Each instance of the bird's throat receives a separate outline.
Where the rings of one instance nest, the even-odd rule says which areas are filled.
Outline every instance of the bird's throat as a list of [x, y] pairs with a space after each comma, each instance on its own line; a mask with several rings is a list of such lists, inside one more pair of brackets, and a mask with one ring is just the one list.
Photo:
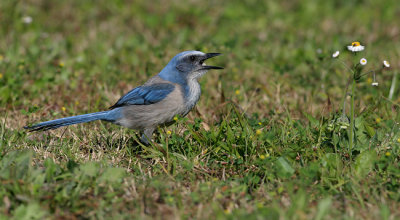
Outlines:
[[198, 83], [197, 79], [189, 79], [186, 86], [185, 90], [185, 104], [188, 110], [189, 111], [195, 106], [199, 99], [201, 94], [201, 88], [199, 83]]

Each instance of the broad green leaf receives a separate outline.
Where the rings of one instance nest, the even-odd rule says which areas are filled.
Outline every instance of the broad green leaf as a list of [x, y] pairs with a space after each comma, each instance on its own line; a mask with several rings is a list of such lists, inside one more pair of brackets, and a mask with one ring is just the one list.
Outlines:
[[333, 168], [331, 167], [335, 168], [337, 167], [340, 161], [340, 157], [337, 154], [333, 153], [326, 153], [321, 160], [321, 162], [324, 167]]
[[56, 174], [59, 169], [59, 165], [58, 165], [50, 158], [48, 158], [44, 161], [45, 171], [47, 181], [51, 181], [56, 175]]
[[292, 167], [287, 161], [284, 157], [279, 157], [277, 161], [276, 162], [275, 167], [277, 175], [282, 178], [287, 178], [291, 176], [295, 171]]
[[85, 175], [92, 177], [96, 176], [98, 172], [99, 168], [99, 165], [97, 163], [93, 162], [87, 162], [89, 163], [82, 164], [80, 167], [81, 172]]
[[125, 175], [125, 171], [123, 168], [115, 167], [108, 167], [103, 173], [99, 179], [101, 181], [116, 182], [120, 182], [123, 178]]
[[16, 150], [18, 151], [13, 151], [9, 153], [1, 160], [0, 167], [0, 177], [7, 178], [21, 179], [28, 175], [29, 175], [30, 170], [31, 166], [32, 152], [30, 151], [26, 151]]
[[364, 122], [364, 126], [367, 133], [370, 137], [373, 137], [375, 134], [375, 129], [374, 128], [370, 126], [365, 123]]
[[324, 216], [328, 213], [331, 208], [332, 201], [330, 197], [329, 197], [322, 199], [318, 204], [317, 210], [317, 214], [315, 218], [317, 220], [325, 219], [324, 218]]
[[321, 169], [322, 175], [331, 177], [335, 177], [338, 172], [340, 173], [342, 170], [343, 165], [339, 155], [335, 154], [336, 153], [327, 153], [322, 157], [321, 162], [321, 164], [323, 168]]
[[310, 121], [311, 125], [311, 126], [316, 127], [319, 125], [319, 121], [311, 115], [305, 112], [303, 112], [304, 116], [306, 116], [309, 121]]
[[358, 177], [361, 178], [367, 175], [372, 169], [376, 160], [377, 156], [376, 151], [374, 150], [369, 150], [361, 153], [356, 157], [355, 162], [355, 172]]
[[302, 210], [307, 208], [308, 206], [308, 202], [307, 193], [302, 189], [301, 189], [291, 196], [292, 205], [291, 203], [290, 213], [291, 212], [295, 212], [298, 210]]
[[31, 151], [19, 151], [18, 156], [15, 161], [15, 177], [21, 179], [28, 175], [29, 175], [31, 165], [32, 153]]
[[23, 204], [17, 207], [14, 214], [14, 219], [24, 220], [28, 220], [41, 219], [46, 215], [46, 212], [36, 203], [30, 203], [26, 205]]
[[380, 211], [381, 219], [384, 220], [388, 220], [390, 216], [391, 212], [389, 207], [385, 204], [381, 204]]

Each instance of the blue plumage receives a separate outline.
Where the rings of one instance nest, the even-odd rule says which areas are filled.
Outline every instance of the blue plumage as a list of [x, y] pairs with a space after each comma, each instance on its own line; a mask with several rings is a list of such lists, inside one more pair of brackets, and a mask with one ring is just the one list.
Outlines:
[[144, 143], [148, 143], [154, 130], [160, 125], [166, 125], [173, 121], [174, 116], [179, 115], [183, 117], [196, 105], [201, 93], [200, 86], [197, 80], [210, 69], [222, 69], [221, 67], [207, 66], [204, 63], [205, 60], [221, 54], [217, 53], [204, 53], [197, 51], [185, 51], [175, 56], [160, 73], [150, 79], [144, 84], [130, 91], [119, 99], [114, 105], [109, 108], [112, 110], [75, 116], [44, 122], [31, 126], [23, 127], [30, 131], [34, 131], [54, 129], [64, 126], [98, 120], [102, 120], [134, 129], [140, 130], [143, 134], [141, 139]]
[[173, 91], [175, 87], [173, 84], [163, 83], [158, 83], [153, 85], [145, 86], [140, 86], [132, 90], [118, 100], [117, 103], [110, 107], [111, 109], [127, 105], [147, 105], [156, 103], [162, 100], [169, 94]]
[[81, 115], [63, 118], [49, 121], [40, 123], [32, 126], [27, 126], [23, 128], [30, 130], [31, 131], [47, 130], [54, 129], [64, 126], [76, 124], [81, 123], [89, 122], [97, 120], [102, 120], [110, 122], [114, 122], [119, 118], [121, 117], [121, 109], [113, 109], [115, 110], [108, 111], [98, 112]]

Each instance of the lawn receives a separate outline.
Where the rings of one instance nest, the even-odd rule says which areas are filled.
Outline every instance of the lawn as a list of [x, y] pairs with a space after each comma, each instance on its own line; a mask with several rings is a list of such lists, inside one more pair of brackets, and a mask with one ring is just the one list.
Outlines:
[[[284, 219], [400, 219], [400, 94], [398, 73], [400, 68], [400, 6], [397, 0], [320, 1], [310, 0], [257, 1], [253, 0], [191, 1], [163, 0], [153, 1], [101, 0], [95, 1], [1, 0], [0, 8], [0, 219]], [[139, 133], [105, 122], [81, 124], [44, 132], [29, 133], [22, 129], [25, 125], [58, 118], [108, 109], [119, 97], [159, 72], [175, 54], [187, 50], [224, 53], [206, 63], [225, 67], [220, 71], [209, 71], [200, 81], [202, 92], [200, 101], [187, 117], [178, 119], [173, 126], [159, 128], [150, 147], [139, 144]], [[348, 51], [347, 46], [358, 40], [366, 49], [356, 54]], [[361, 58], [367, 58], [367, 65], [358, 64]], [[390, 68], [383, 68], [383, 60], [390, 62]], [[331, 57], [336, 50], [340, 52], [339, 57]]]

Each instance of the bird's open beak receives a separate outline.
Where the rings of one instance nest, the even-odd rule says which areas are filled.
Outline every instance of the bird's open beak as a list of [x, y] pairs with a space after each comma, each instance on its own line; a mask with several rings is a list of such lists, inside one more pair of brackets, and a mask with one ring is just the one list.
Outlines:
[[[204, 64], [206, 63], [203, 63], [203, 65], [201, 69], [203, 70], [216, 69], [223, 69], [223, 67], [213, 66], [208, 66]], [[203, 62], [208, 59], [213, 57], [221, 55], [221, 53], [209, 53], [205, 54], [205, 56]]]

